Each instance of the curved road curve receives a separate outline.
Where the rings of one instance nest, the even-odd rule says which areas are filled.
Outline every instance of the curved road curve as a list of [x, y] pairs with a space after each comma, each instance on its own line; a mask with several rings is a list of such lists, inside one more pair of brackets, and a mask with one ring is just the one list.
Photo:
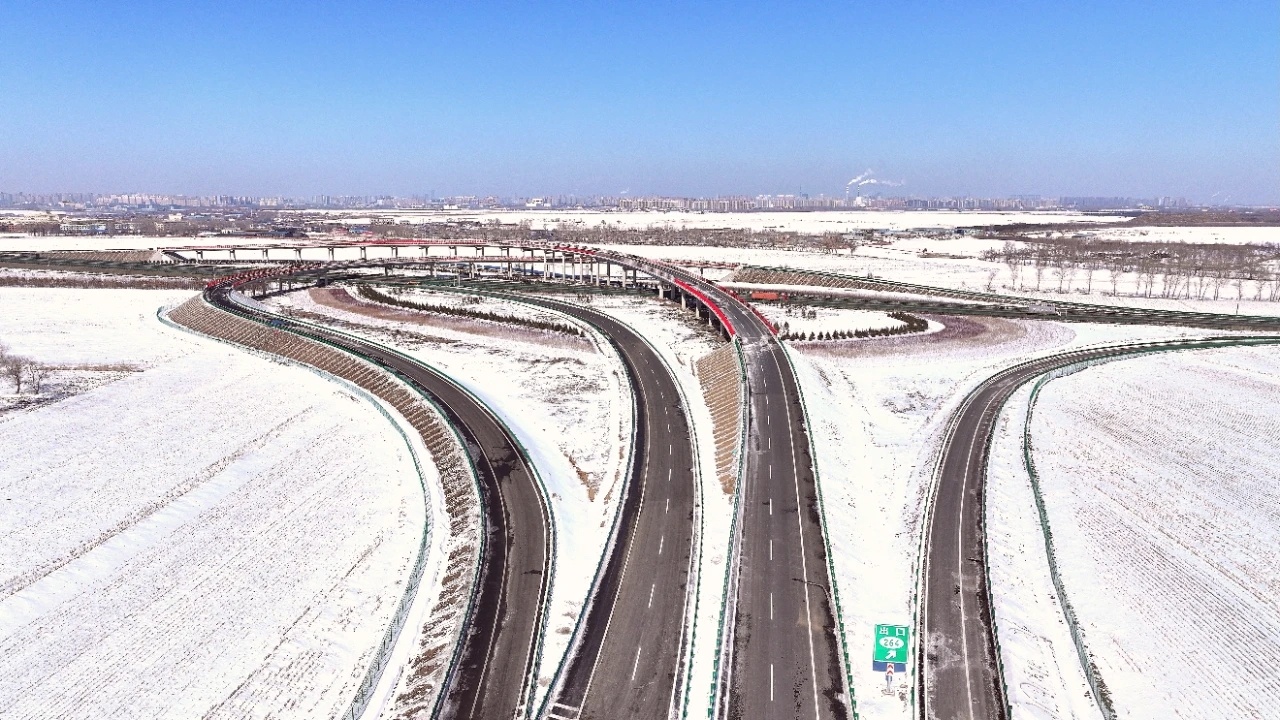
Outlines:
[[1024, 362], [993, 375], [972, 391], [952, 417], [939, 465], [938, 479], [926, 521], [925, 554], [921, 578], [921, 606], [915, 660], [919, 689], [919, 719], [924, 720], [948, 720], [959, 718], [1007, 720], [1007, 702], [1000, 677], [987, 581], [984, 527], [985, 473], [994, 424], [1007, 399], [1021, 386], [1044, 373], [1079, 362], [1152, 352], [1248, 345], [1280, 345], [1280, 337], [1237, 337], [1144, 343], [1072, 351]]

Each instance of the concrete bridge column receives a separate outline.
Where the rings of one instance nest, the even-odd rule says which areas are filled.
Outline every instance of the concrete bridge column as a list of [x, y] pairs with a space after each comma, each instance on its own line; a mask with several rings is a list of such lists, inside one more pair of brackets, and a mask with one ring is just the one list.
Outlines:
[[362, 261], [367, 260], [367, 246], [362, 245], [360, 248], [360, 258]]
[[[301, 261], [301, 248], [295, 248], [295, 256], [296, 260]], [[265, 252], [264, 250], [264, 254], [265, 256]]]
[[235, 248], [231, 248], [229, 252], [230, 252], [230, 258], [234, 261], [236, 258], [236, 250]]
[[335, 248], [331, 246], [327, 247], [329, 261], [334, 261], [335, 257]]

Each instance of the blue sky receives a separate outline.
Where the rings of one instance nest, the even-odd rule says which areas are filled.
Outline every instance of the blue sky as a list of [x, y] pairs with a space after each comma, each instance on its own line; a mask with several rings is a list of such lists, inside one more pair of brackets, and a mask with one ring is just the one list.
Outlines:
[[268, 194], [649, 193], [695, 195], [804, 192], [839, 194], [848, 179], [871, 167], [880, 178], [904, 181], [900, 194], [1178, 195], [1243, 203], [1280, 203], [1280, 2], [1050, 3], [1026, 2], [526, 3], [25, 2], [0, 4], [0, 190]]

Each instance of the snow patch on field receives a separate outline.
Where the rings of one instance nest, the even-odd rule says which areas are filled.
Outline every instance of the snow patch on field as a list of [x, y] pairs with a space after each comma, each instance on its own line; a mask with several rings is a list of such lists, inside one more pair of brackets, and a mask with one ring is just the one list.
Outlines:
[[1274, 420], [1280, 410], [1280, 350], [1235, 348], [1149, 356], [1105, 364], [1050, 383], [1041, 393], [1032, 422], [1033, 449], [1068, 596], [1082, 623], [1090, 650], [1122, 718], [1169, 718], [1272, 717], [1280, 704], [1280, 603], [1280, 487], [1276, 482], [1280, 443]]
[[0, 313], [0, 337], [13, 338], [14, 348], [45, 362], [111, 361], [148, 368], [54, 405], [0, 417], [0, 662], [0, 706], [14, 718], [333, 716], [345, 711], [398, 602], [424, 526], [422, 491], [406, 444], [375, 408], [355, 395], [307, 370], [273, 362], [165, 327], [153, 315], [158, 304], [178, 299], [173, 293], [131, 290], [1, 290], [0, 301], [17, 312]]

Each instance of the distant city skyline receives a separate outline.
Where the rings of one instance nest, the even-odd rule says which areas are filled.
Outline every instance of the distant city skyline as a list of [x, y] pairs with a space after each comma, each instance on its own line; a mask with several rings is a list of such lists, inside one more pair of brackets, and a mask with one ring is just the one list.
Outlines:
[[276, 209], [332, 209], [523, 210], [585, 209], [633, 211], [674, 211], [719, 212], [798, 210], [1092, 210], [1144, 209], [1173, 210], [1199, 206], [1181, 197], [1163, 196], [1152, 198], [1093, 196], [1048, 197], [1031, 195], [1000, 197], [946, 196], [942, 197], [846, 194], [842, 196], [796, 194], [698, 197], [662, 196], [604, 196], [546, 195], [524, 196], [468, 195], [457, 196], [321, 195], [306, 197], [232, 195], [195, 196], [158, 193], [13, 193], [0, 191], [0, 209], [58, 210], [87, 212], [119, 210], [162, 211], [175, 209], [232, 208]]
[[1280, 34], [1280, 6], [1273, 2], [1040, 4], [1010, 3], [615, 3], [604, 6], [558, 3], [333, 3], [306, 8], [280, 2], [102, 3], [14, 1], [0, 30], [8, 61], [0, 64], [0, 192], [143, 190], [181, 194], [309, 197], [317, 195], [676, 196], [843, 195], [846, 184], [872, 169], [873, 189], [905, 197], [1183, 197], [1196, 204], [1269, 205], [1280, 203]]

